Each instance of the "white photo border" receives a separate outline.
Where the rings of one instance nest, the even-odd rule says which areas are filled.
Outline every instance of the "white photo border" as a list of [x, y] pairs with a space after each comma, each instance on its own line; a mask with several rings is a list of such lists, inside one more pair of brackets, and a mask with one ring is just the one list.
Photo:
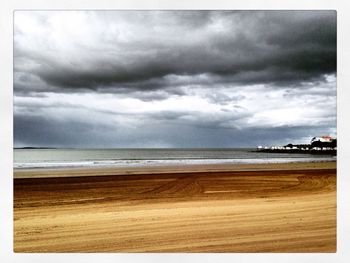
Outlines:
[[[350, 92], [350, 1], [312, 0], [214, 0], [121, 0], [69, 0], [54, 1], [42, 0], [17, 0], [13, 1], [1, 1], [0, 6], [0, 52], [1, 64], [0, 85], [1, 89], [0, 102], [0, 170], [0, 262], [60, 262], [64, 261], [85, 262], [161, 262], [165, 261], [170, 262], [264, 262], [316, 262], [350, 262], [350, 176], [349, 172], [350, 148], [348, 137], [350, 133], [350, 126], [347, 122], [349, 109]], [[337, 10], [337, 131], [338, 145], [337, 168], [337, 253], [204, 253], [165, 253], [140, 253], [136, 254], [126, 253], [42, 253], [13, 253], [13, 246], [13, 90], [13, 14], [15, 10], [124, 10], [122, 9], [155, 10], [191, 9], [212, 10]]]

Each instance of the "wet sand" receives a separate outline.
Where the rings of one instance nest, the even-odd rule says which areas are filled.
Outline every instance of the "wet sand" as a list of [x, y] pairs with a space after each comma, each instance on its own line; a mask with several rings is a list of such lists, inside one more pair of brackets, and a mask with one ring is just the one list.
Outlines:
[[14, 252], [336, 252], [336, 162], [323, 162], [321, 163], [302, 163], [255, 165], [203, 165], [179, 167], [130, 168], [114, 169], [79, 169], [15, 171], [14, 190]]

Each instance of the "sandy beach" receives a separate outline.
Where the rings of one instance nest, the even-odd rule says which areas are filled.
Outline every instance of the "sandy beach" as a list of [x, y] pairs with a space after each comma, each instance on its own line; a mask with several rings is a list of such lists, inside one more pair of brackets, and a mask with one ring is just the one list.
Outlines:
[[68, 169], [52, 170], [14, 170], [14, 252], [336, 252], [336, 162], [309, 163], [220, 165], [205, 165], [141, 168]]

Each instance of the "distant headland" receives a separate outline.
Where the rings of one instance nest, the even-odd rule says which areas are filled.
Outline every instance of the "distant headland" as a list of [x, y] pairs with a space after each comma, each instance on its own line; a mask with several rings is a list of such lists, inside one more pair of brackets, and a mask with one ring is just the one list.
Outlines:
[[14, 147], [14, 149], [57, 149], [59, 148], [51, 147]]

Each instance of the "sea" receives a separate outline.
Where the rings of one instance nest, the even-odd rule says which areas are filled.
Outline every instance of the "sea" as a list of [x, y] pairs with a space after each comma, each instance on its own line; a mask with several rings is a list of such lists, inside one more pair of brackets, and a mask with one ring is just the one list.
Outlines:
[[239, 148], [181, 149], [165, 149], [160, 149], [14, 149], [14, 169], [21, 169], [82, 168], [132, 167], [180, 165], [205, 164], [231, 164], [274, 163], [305, 162], [319, 162], [332, 160], [336, 160], [336, 156], [326, 155], [301, 154], [279, 153], [269, 153], [257, 152], [255, 148]]

